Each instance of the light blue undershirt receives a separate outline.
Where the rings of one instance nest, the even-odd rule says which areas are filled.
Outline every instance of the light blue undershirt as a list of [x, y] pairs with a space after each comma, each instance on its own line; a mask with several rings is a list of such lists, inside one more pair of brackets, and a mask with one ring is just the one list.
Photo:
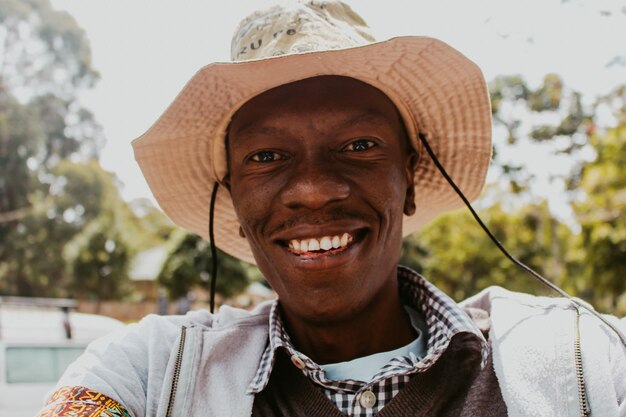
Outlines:
[[424, 321], [419, 313], [411, 307], [405, 306], [412, 325], [417, 335], [416, 339], [407, 345], [391, 351], [381, 352], [349, 361], [332, 364], [319, 365], [325, 372], [327, 378], [331, 380], [354, 380], [366, 382], [370, 381], [379, 371], [384, 366], [389, 363], [392, 359], [397, 357], [414, 355], [418, 358], [424, 357], [426, 350], [426, 341], [428, 329]]

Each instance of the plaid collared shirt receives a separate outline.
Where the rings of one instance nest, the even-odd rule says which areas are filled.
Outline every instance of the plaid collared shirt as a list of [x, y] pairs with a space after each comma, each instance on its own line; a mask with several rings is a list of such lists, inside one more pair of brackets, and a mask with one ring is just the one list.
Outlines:
[[269, 336], [269, 343], [261, 359], [258, 370], [247, 392], [253, 394], [261, 392], [267, 384], [274, 365], [277, 349], [284, 349], [297, 367], [301, 368], [304, 375], [314, 382], [331, 401], [336, 404], [340, 411], [348, 416], [367, 417], [373, 416], [381, 409], [409, 382], [412, 375], [429, 369], [441, 356], [448, 346], [453, 336], [460, 333], [471, 333], [481, 340], [482, 350], [482, 367], [486, 362], [488, 354], [488, 345], [482, 334], [467, 315], [455, 302], [418, 274], [407, 267], [398, 266], [398, 279], [401, 295], [404, 301], [423, 315], [428, 329], [426, 355], [420, 359], [413, 354], [394, 358], [367, 382], [352, 380], [337, 381], [326, 378], [324, 370], [310, 358], [295, 349], [282, 323], [277, 300], [270, 311]]

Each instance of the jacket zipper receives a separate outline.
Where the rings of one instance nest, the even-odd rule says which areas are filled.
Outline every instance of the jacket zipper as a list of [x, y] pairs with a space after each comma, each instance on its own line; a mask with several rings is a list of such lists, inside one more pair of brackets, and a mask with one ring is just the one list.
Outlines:
[[171, 390], [166, 413], [165, 417], [172, 417], [172, 412], [176, 394], [177, 387], [179, 379], [182, 362], [182, 360], [185, 344], [187, 326], [182, 326], [181, 331], [180, 341], [176, 358], [175, 362], [175, 366], [172, 378]]
[[[579, 326], [580, 318], [580, 311], [576, 306], [576, 325], [574, 345], [575, 361], [576, 374], [578, 383], [579, 404], [581, 413], [581, 417], [590, 417], [590, 412], [587, 399], [584, 375], [580, 342], [580, 330]], [[187, 327], [182, 325], [180, 341], [178, 348], [172, 379], [171, 390], [166, 413], [166, 417], [172, 417], [172, 412], [181, 368], [186, 336]]]
[[581, 417], [590, 417], [590, 410], [589, 410], [586, 392], [585, 385], [582, 357], [580, 342], [580, 330], [579, 326], [580, 318], [580, 312], [578, 307], [575, 308], [576, 314], [576, 327], [574, 344], [575, 362], [576, 373], [578, 384], [579, 404], [581, 413]]

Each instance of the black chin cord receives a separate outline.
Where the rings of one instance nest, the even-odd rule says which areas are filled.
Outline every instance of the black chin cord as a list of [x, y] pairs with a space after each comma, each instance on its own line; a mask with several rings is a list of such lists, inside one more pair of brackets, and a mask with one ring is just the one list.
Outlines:
[[446, 171], [436, 156], [423, 133], [419, 133], [419, 138], [425, 149], [439, 171], [465, 204], [474, 218], [488, 236], [503, 254], [516, 265], [551, 289], [555, 291], [563, 297], [569, 300], [578, 307], [583, 308], [598, 318], [615, 332], [622, 342], [626, 347], [626, 338], [617, 327], [606, 319], [592, 308], [590, 308], [584, 303], [568, 294], [563, 290], [523, 263], [510, 254], [488, 228], [476, 212], [469, 201], [465, 196]]
[[219, 186], [219, 182], [214, 182], [213, 190], [211, 195], [209, 219], [209, 233], [211, 257], [212, 265], [210, 277], [211, 278], [210, 287], [210, 312], [214, 314], [216, 286], [218, 266], [217, 251], [214, 235], [214, 218], [215, 204], [217, 193]]

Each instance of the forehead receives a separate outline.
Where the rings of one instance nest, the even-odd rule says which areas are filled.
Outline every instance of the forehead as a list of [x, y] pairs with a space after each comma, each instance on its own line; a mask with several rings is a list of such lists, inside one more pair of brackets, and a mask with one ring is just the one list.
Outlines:
[[255, 97], [246, 103], [237, 111], [232, 120], [229, 132], [229, 136], [243, 136], [254, 133], [269, 133], [279, 125], [288, 125], [290, 120], [298, 123], [294, 128], [305, 128], [302, 123], [305, 118], [308, 127], [321, 129], [377, 126], [385, 124], [400, 127], [401, 123], [397, 109], [388, 97], [373, 86], [352, 78], [337, 76], [321, 76], [283, 85], [267, 91]]

